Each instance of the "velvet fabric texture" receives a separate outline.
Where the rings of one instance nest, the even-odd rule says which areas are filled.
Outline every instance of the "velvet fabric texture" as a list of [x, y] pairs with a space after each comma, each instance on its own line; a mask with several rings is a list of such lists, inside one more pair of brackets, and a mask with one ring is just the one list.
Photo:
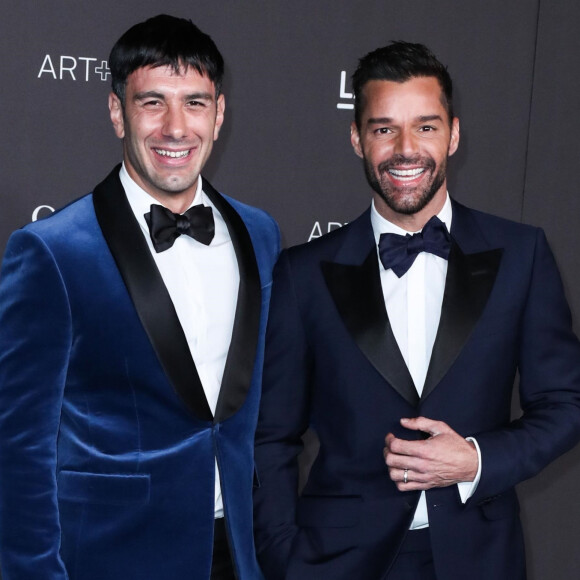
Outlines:
[[204, 181], [204, 189], [218, 206], [231, 232], [242, 277], [233, 336], [215, 418], [210, 414], [176, 314], [125, 198], [116, 169], [94, 191], [50, 217], [15, 232], [8, 243], [0, 281], [0, 566], [3, 580], [82, 580], [166, 578], [188, 580], [210, 578], [214, 524], [214, 457], [219, 462], [227, 530], [237, 575], [242, 580], [262, 579], [253, 548], [251, 495], [254, 478], [253, 441], [260, 393], [264, 335], [273, 264], [279, 251], [279, 231], [273, 220], [263, 212], [222, 196]]
[[[452, 240], [441, 318], [422, 395], [418, 395], [390, 327], [381, 288], [377, 251], [368, 211], [348, 225], [311, 243], [284, 251], [276, 265], [267, 335], [262, 399], [256, 439], [256, 464], [261, 486], [255, 490], [255, 530], [257, 555], [267, 580], [385, 579], [413, 518], [420, 492], [399, 492], [389, 477], [383, 456], [385, 435], [390, 432], [407, 440], [419, 435], [401, 427], [399, 418], [419, 416], [445, 421], [462, 436], [475, 436], [482, 452], [482, 476], [474, 495], [462, 505], [456, 485], [426, 491], [434, 564], [438, 580], [524, 580], [525, 572], [524, 548], [514, 485], [535, 474], [580, 439], [580, 346], [571, 328], [571, 318], [556, 265], [542, 231], [468, 209], [453, 202]], [[297, 497], [297, 454], [302, 447], [301, 436], [310, 425], [320, 438], [320, 449], [301, 497]], [[510, 421], [513, 384], [517, 370], [523, 417]]]

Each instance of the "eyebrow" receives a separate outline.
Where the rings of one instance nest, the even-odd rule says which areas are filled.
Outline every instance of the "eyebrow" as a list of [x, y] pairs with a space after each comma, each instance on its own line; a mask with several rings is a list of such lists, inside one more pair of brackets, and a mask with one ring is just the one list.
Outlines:
[[367, 124], [389, 124], [393, 122], [393, 119], [389, 117], [382, 117], [378, 118], [370, 118], [367, 120]]
[[[367, 121], [368, 124], [390, 124], [394, 122], [394, 119], [389, 117], [380, 117], [376, 118], [369, 118]], [[424, 122], [428, 122], [437, 120], [443, 122], [441, 115], [435, 114], [430, 115], [423, 115], [416, 118], [417, 121], [422, 123]]]
[[145, 91], [143, 92], [135, 93], [134, 97], [134, 100], [144, 100], [150, 98], [163, 99], [164, 95], [155, 91]]
[[213, 101], [214, 99], [214, 95], [213, 93], [203, 92], [196, 92], [198, 93], [193, 93], [185, 96], [185, 100], [189, 101], [190, 100], [206, 100]]
[[417, 119], [421, 122], [426, 122], [433, 121], [437, 120], [443, 122], [443, 118], [439, 115], [438, 114], [434, 114], [432, 115], [421, 116]]

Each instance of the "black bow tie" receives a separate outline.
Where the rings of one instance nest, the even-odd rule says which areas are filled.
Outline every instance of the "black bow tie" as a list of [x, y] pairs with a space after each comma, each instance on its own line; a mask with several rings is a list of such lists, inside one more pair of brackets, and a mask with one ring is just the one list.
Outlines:
[[381, 234], [379, 240], [379, 253], [381, 261], [385, 269], [391, 269], [399, 278], [405, 274], [411, 266], [420, 252], [427, 252], [448, 260], [451, 244], [451, 239], [445, 224], [434, 215], [425, 225], [421, 232], [412, 235], [408, 234], [404, 236], [391, 233]]
[[171, 248], [178, 237], [183, 234], [187, 235], [205, 245], [210, 245], [215, 233], [215, 226], [212, 208], [201, 205], [195, 205], [183, 214], [176, 214], [161, 205], [152, 204], [150, 213], [143, 215], [149, 227], [151, 237], [155, 251], [159, 253]]

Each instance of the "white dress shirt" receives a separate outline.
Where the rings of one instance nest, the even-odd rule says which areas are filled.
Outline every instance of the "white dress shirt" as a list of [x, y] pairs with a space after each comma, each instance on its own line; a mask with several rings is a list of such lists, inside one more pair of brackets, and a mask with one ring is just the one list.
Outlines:
[[[202, 179], [198, 179], [197, 190], [192, 205], [201, 204], [212, 207], [215, 223], [215, 235], [209, 247], [183, 234], [176, 239], [173, 246], [159, 254], [154, 249], [144, 215], [149, 212], [152, 204], [162, 205], [134, 182], [123, 165], [120, 171], [120, 178], [130, 205], [138, 222], [176, 310], [179, 321], [183, 329], [211, 411], [215, 413], [216, 406], [232, 334], [239, 286], [239, 273], [234, 248], [224, 219], [202, 190]], [[223, 506], [218, 469], [216, 460], [215, 497], [215, 517], [223, 517]]]
[[[448, 261], [427, 252], [421, 252], [416, 258], [409, 270], [399, 279], [391, 269], [386, 271], [379, 259], [381, 284], [389, 321], [398, 345], [420, 397], [422, 392], [440, 319]], [[392, 233], [403, 235], [410, 233], [385, 219], [378, 213], [373, 202], [371, 209], [371, 221], [377, 245], [381, 234]], [[428, 526], [428, 517], [425, 492], [422, 492], [410, 529], [416, 529]], [[479, 459], [478, 473], [474, 481], [458, 484], [461, 501], [465, 502], [474, 492], [480, 477], [481, 467], [481, 459], [477, 442], [470, 438], [475, 444]], [[446, 200], [438, 216], [450, 232], [452, 217], [452, 207], [448, 194]]]

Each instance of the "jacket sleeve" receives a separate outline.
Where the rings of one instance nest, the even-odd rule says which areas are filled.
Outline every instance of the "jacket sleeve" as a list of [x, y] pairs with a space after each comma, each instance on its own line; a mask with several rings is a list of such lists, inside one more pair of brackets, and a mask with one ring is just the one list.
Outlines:
[[6, 250], [0, 278], [0, 566], [2, 580], [61, 580], [69, 578], [59, 554], [61, 540], [56, 481], [57, 441], [65, 381], [71, 344], [71, 317], [66, 291], [56, 263], [49, 249], [37, 235], [21, 229], [11, 236]]
[[573, 447], [580, 438], [580, 344], [572, 329], [572, 319], [556, 264], [543, 232], [539, 229], [536, 238], [532, 271], [520, 329], [518, 367], [520, 378], [519, 388], [522, 416], [503, 429], [476, 434], [482, 457], [482, 476], [476, 491], [470, 501], [477, 503], [491, 499], [534, 475], [560, 455]]
[[307, 340], [302, 324], [293, 284], [288, 253], [283, 251], [275, 268], [266, 342], [262, 397], [256, 437], [255, 461], [259, 483], [254, 491], [255, 533], [257, 555], [265, 576], [269, 580], [281, 579], [285, 577], [293, 540], [297, 532], [295, 516], [298, 493], [298, 455], [303, 447], [301, 438], [308, 425], [308, 388], [310, 368]]

